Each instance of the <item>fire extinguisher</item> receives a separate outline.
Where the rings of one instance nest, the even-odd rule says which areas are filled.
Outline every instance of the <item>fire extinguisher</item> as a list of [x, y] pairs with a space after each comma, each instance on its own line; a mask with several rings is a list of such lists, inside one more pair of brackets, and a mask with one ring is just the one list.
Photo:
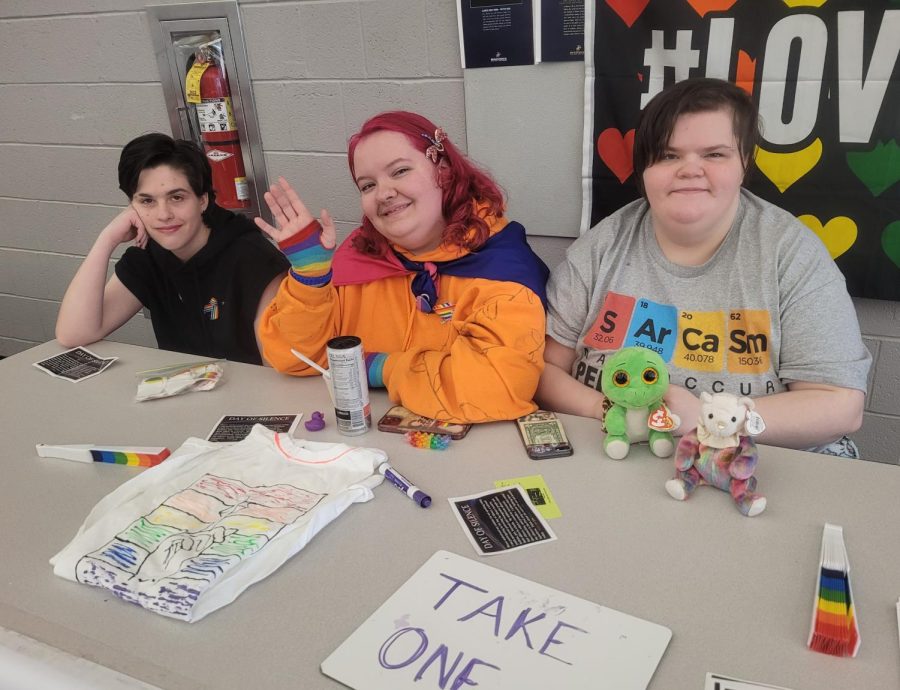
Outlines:
[[205, 154], [211, 165], [217, 204], [227, 209], [242, 209], [251, 207], [249, 190], [238, 131], [232, 108], [230, 90], [226, 74], [215, 55], [207, 51], [197, 53], [197, 58], [187, 75], [186, 84], [187, 101], [195, 103]]

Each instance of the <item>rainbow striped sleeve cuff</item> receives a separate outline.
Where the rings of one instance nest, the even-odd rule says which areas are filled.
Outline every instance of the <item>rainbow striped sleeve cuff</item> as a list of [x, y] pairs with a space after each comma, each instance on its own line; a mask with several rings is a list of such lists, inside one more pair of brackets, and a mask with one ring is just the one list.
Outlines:
[[334, 250], [323, 247], [320, 242], [321, 225], [315, 218], [313, 221], [289, 238], [278, 243], [279, 247], [291, 264], [291, 274], [295, 279], [304, 284], [314, 286], [323, 286], [331, 280], [331, 263]]
[[370, 387], [385, 387], [383, 376], [384, 365], [388, 355], [384, 353], [373, 353], [365, 354], [365, 363], [368, 381]]

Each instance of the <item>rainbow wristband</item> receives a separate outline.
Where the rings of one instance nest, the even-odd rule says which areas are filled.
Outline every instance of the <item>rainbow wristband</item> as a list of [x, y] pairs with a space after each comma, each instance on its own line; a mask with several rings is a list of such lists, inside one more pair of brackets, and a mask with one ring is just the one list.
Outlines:
[[365, 356], [365, 363], [368, 381], [370, 387], [385, 387], [383, 376], [384, 365], [388, 355], [384, 353], [367, 353]]
[[323, 247], [320, 241], [320, 236], [322, 228], [318, 220], [314, 219], [309, 224], [290, 237], [278, 243], [279, 247], [291, 264], [291, 275], [297, 280], [303, 284], [314, 286], [323, 286], [330, 282], [332, 274], [331, 263], [334, 250]]

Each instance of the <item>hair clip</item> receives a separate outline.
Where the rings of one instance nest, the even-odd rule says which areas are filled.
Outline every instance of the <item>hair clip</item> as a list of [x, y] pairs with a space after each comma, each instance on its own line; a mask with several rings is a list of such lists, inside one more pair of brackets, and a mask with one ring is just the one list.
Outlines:
[[426, 149], [425, 154], [436, 165], [441, 154], [446, 153], [442, 142], [447, 139], [447, 135], [443, 129], [439, 127], [435, 131], [433, 138], [425, 132], [420, 135], [432, 144]]

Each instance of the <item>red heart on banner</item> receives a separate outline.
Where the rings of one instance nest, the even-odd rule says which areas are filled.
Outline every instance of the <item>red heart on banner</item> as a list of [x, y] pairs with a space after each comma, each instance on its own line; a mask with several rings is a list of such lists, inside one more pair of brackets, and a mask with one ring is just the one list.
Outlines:
[[755, 82], [756, 60], [750, 57], [750, 55], [743, 50], [739, 50], [738, 53], [735, 80], [735, 84], [744, 90], [752, 97]]
[[633, 172], [633, 151], [635, 130], [631, 129], [623, 136], [619, 130], [614, 128], [606, 128], [599, 136], [597, 142], [597, 149], [600, 158], [619, 180], [623, 184]]
[[636, 20], [643, 12], [650, 0], [606, 0], [607, 5], [619, 16], [628, 27], [631, 27]]
[[728, 10], [731, 6], [735, 4], [736, 0], [687, 0], [688, 2], [699, 15], [703, 18], [709, 11], [721, 11]]

